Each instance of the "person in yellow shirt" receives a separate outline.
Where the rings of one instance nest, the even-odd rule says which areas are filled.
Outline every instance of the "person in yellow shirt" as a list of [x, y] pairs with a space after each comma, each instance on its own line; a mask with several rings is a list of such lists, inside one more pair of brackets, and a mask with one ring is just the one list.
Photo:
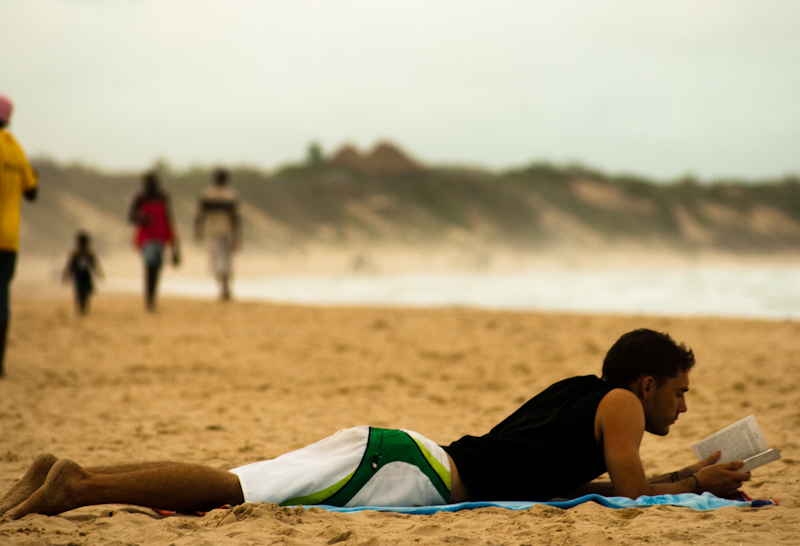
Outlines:
[[31, 201], [36, 198], [37, 186], [36, 177], [21, 148], [12, 134], [6, 130], [12, 114], [13, 104], [9, 98], [0, 93], [0, 378], [3, 374], [3, 364], [9, 319], [9, 286], [14, 273], [19, 242], [20, 211], [22, 196]]

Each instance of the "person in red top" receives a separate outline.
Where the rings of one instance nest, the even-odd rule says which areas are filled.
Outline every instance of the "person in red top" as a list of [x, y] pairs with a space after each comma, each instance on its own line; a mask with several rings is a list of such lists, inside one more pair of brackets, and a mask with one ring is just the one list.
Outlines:
[[152, 312], [155, 308], [155, 297], [160, 271], [162, 266], [165, 247], [170, 246], [173, 266], [180, 264], [180, 255], [177, 234], [173, 226], [168, 197], [160, 187], [158, 177], [155, 172], [147, 172], [143, 178], [143, 190], [134, 198], [129, 211], [129, 221], [137, 226], [134, 236], [134, 245], [141, 251], [145, 268], [145, 301], [147, 309]]

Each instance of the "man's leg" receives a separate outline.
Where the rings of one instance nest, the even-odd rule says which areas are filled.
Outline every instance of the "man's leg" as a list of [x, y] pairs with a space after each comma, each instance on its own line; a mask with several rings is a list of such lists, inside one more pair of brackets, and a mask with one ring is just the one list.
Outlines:
[[[45, 482], [52, 467], [58, 460], [56, 456], [49, 453], [43, 453], [36, 457], [24, 476], [0, 499], [0, 516], [25, 501], [39, 489]], [[147, 469], [160, 468], [181, 464], [174, 462], [151, 462], [87, 468], [86, 470], [91, 473], [108, 474], [121, 473]]]
[[79, 289], [76, 295], [76, 304], [78, 312], [82, 315], [86, 313], [88, 294], [83, 291]]
[[210, 253], [211, 263], [220, 291], [220, 299], [224, 301], [230, 299], [230, 275], [231, 267], [232, 241], [229, 236], [217, 237], [210, 241]]
[[0, 250], [0, 378], [4, 373], [3, 365], [10, 313], [10, 284], [13, 277], [16, 260], [16, 252], [10, 251]]
[[151, 311], [155, 309], [155, 299], [160, 269], [160, 265], [150, 265], [149, 263], [146, 267], [146, 303], [147, 309]]
[[8, 322], [0, 322], [0, 376], [1, 378], [4, 374], [3, 364], [4, 358], [6, 341], [7, 337], [8, 327]]
[[160, 270], [163, 264], [163, 258], [164, 246], [161, 242], [149, 241], [143, 245], [141, 250], [145, 268], [145, 297], [147, 309], [151, 311], [155, 310], [155, 301]]
[[229, 283], [229, 275], [226, 273], [224, 273], [220, 276], [221, 292], [220, 296], [222, 300], [230, 300], [231, 298]]
[[51, 468], [58, 459], [53, 455], [49, 453], [45, 453], [37, 456], [32, 464], [26, 473], [0, 500], [0, 517], [5, 513], [28, 499], [35, 491], [45, 483], [48, 474]]
[[148, 463], [85, 469], [69, 459], [61, 459], [52, 466], [44, 483], [27, 499], [6, 515], [12, 519], [17, 519], [29, 513], [53, 515], [79, 507], [100, 504], [128, 504], [184, 512], [191, 512], [208, 510], [228, 504], [242, 504], [244, 500], [238, 476], [227, 471], [200, 465], [181, 463]]

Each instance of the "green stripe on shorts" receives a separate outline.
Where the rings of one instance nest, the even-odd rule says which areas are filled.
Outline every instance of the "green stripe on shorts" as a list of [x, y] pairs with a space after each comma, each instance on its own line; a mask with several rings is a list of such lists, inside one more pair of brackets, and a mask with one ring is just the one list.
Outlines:
[[445, 501], [449, 500], [451, 481], [450, 472], [418, 441], [403, 431], [370, 427], [369, 436], [366, 449], [358, 468], [351, 474], [339, 482], [319, 492], [307, 496], [290, 499], [281, 503], [281, 505], [314, 504], [325, 504], [335, 506], [345, 506], [384, 465], [394, 462], [403, 462], [416, 466], [425, 474]]
[[355, 473], [355, 471], [335, 484], [321, 491], [310, 495], [297, 497], [289, 499], [280, 503], [281, 506], [309, 505], [320, 504], [327, 499], [341, 490], [349, 481]]
[[[451, 474], [438, 459], [433, 456], [421, 442], [412, 436], [408, 435], [416, 444], [430, 466], [436, 473], [439, 478], [445, 485], [448, 495], [442, 497], [448, 500], [451, 487]], [[432, 483], [436, 484], [435, 480], [431, 479]], [[422, 470], [428, 475], [428, 474], [423, 468]]]

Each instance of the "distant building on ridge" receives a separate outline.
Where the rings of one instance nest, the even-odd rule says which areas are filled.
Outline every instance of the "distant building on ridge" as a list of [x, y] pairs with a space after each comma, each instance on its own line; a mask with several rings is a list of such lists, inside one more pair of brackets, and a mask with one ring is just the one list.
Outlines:
[[419, 174], [426, 170], [424, 166], [412, 159], [398, 147], [388, 142], [378, 142], [369, 153], [362, 154], [352, 145], [347, 144], [340, 148], [328, 161], [329, 166], [361, 171], [368, 174]]

